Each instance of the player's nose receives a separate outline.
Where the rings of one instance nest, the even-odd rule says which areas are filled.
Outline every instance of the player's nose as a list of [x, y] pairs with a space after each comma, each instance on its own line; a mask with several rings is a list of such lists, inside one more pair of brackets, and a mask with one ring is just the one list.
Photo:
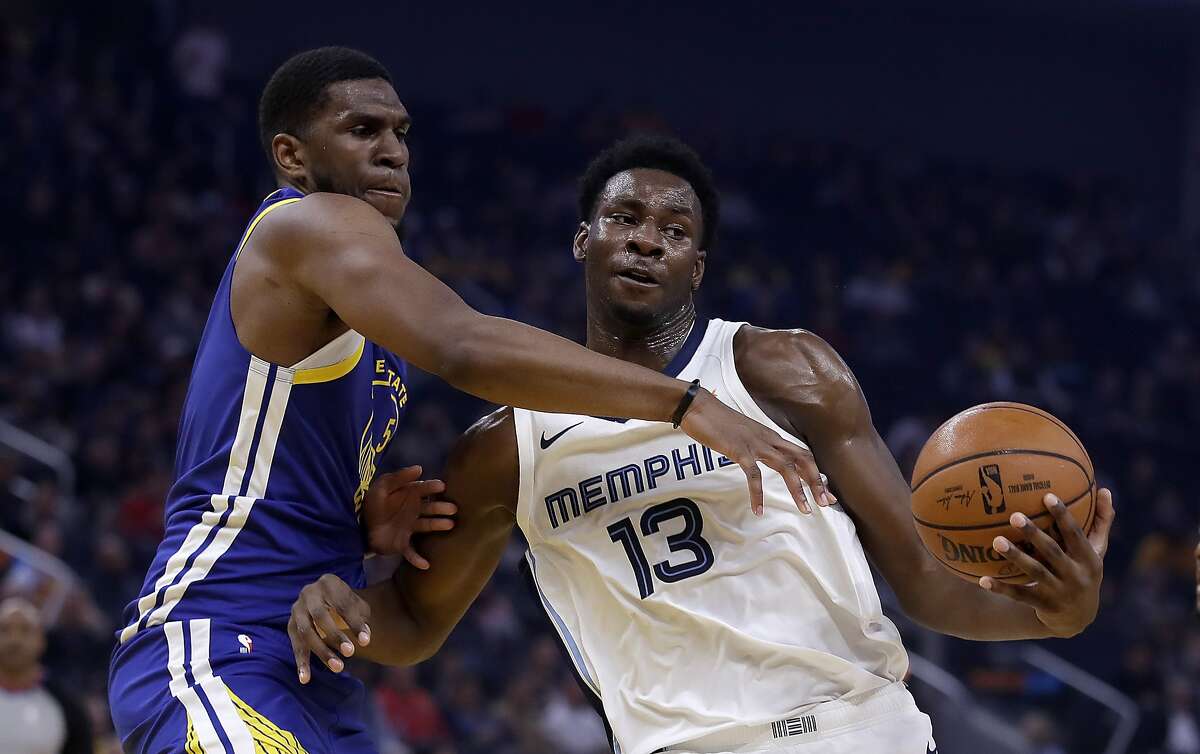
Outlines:
[[402, 140], [393, 133], [388, 133], [381, 141], [375, 155], [376, 163], [384, 167], [392, 169], [398, 169], [407, 166], [409, 159], [409, 152], [406, 142]]
[[626, 242], [626, 251], [646, 256], [655, 256], [663, 254], [662, 236], [651, 223], [641, 223], [632, 233]]

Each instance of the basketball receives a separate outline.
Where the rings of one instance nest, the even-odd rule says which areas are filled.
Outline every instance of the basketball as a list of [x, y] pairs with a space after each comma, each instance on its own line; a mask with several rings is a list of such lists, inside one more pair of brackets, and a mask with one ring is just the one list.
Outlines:
[[965, 409], [940, 426], [926, 442], [916, 462], [911, 483], [913, 521], [924, 544], [937, 559], [962, 578], [976, 582], [982, 575], [1012, 583], [1025, 583], [1029, 578], [992, 547], [993, 538], [1002, 534], [1019, 547], [1030, 551], [1021, 534], [1008, 523], [1011, 515], [1019, 511], [1061, 543], [1053, 517], [1042, 503], [1046, 493], [1056, 494], [1087, 535], [1094, 520], [1096, 485], [1092, 463], [1080, 440], [1065, 424], [1041, 409], [1020, 403], [996, 402]]

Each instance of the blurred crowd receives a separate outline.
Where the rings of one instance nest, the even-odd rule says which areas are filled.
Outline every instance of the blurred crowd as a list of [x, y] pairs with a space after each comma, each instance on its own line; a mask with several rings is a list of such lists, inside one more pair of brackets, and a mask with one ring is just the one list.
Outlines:
[[[902, 151], [874, 151], [780, 136], [749, 141], [689, 123], [680, 133], [711, 163], [723, 195], [724, 221], [699, 301], [702, 313], [776, 327], [807, 327], [833, 343], [860, 377], [877, 424], [906, 472], [932, 428], [963, 407], [991, 400], [1018, 400], [1046, 408], [1075, 428], [1093, 456], [1100, 483], [1114, 489], [1117, 515], [1099, 620], [1080, 637], [1047, 646], [1134, 697], [1143, 716], [1131, 751], [1200, 754], [1200, 628], [1194, 615], [1191, 556], [1198, 516], [1186, 479], [1200, 458], [1191, 430], [1200, 425], [1200, 264], [1155, 202], [1101, 176], [1006, 175], [1002, 170], [946, 164]], [[135, 594], [162, 532], [162, 503], [171, 478], [179, 409], [214, 288], [250, 213], [273, 187], [255, 136], [255, 100], [267, 72], [238, 70], [219, 28], [183, 25], [145, 7], [98, 36], [84, 18], [0, 25], [0, 203], [5, 207], [0, 270], [0, 418], [68, 453], [76, 472], [73, 489], [45, 467], [0, 446], [0, 528], [66, 562], [78, 575], [52, 622], [44, 663], [50, 676], [82, 696], [100, 751], [116, 751], [104, 699], [107, 661], [121, 609]], [[584, 333], [583, 285], [569, 245], [577, 223], [574, 180], [594, 152], [628, 130], [668, 128], [654, 113], [586, 111], [561, 116], [532, 107], [443, 106], [407, 101], [417, 123], [412, 133], [414, 200], [404, 229], [406, 250], [480, 310], [522, 320], [579, 340]], [[414, 669], [354, 668], [372, 685], [372, 712], [384, 754], [597, 754], [607, 749], [602, 725], [575, 688], [553, 634], [515, 575], [520, 546], [514, 543], [497, 575], [438, 657]], [[1094, 737], [1109, 730], [1061, 687], [1016, 670], [992, 647], [948, 640], [942, 653], [954, 673], [1001, 709], [1015, 710], [1038, 753], [1099, 751]], [[487, 406], [418, 374], [408, 425], [393, 444], [390, 461], [438, 469], [449, 442]], [[27, 558], [0, 552], [0, 595], [21, 594], [44, 605], [59, 584]]]

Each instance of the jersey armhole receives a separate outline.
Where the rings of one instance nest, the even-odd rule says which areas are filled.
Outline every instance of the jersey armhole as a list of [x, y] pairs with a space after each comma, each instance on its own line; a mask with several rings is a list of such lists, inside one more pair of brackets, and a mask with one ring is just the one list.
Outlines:
[[786, 439], [807, 449], [807, 443], [788, 430], [781, 427], [764, 412], [745, 387], [737, 371], [734, 350], [734, 340], [742, 328], [748, 326], [746, 322], [724, 323], [732, 331], [722, 341], [721, 359], [723, 380], [730, 393], [730, 398], [735, 406], [745, 415], [775, 431]]

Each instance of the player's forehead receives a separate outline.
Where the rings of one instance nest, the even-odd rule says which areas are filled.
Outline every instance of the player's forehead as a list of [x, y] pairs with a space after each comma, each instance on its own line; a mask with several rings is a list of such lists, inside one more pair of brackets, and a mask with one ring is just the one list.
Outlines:
[[663, 209], [693, 216], [699, 219], [701, 215], [700, 203], [695, 191], [687, 180], [670, 172], [652, 168], [633, 168], [615, 174], [607, 180], [598, 200], [601, 205], [619, 205], [625, 203], [636, 202], [654, 209]]
[[384, 79], [372, 78], [340, 81], [328, 85], [324, 93], [324, 100], [320, 115], [336, 121], [342, 121], [360, 117], [369, 117], [392, 121], [409, 121], [409, 113], [399, 98], [393, 86]]

